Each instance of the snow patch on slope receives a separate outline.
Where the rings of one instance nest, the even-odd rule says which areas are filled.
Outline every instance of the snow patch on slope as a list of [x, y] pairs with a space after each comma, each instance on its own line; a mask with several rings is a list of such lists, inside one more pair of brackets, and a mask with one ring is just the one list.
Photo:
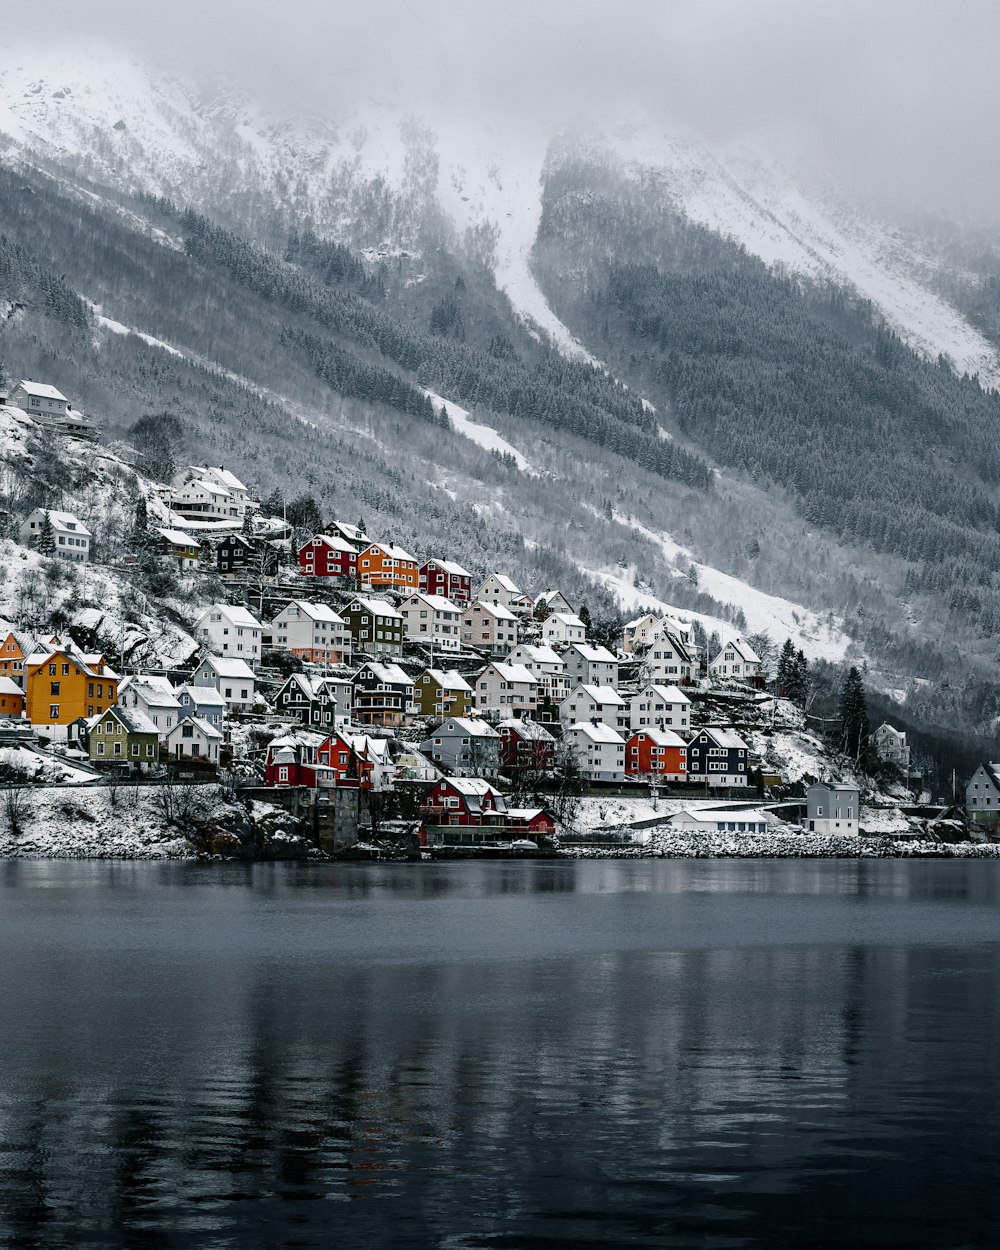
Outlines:
[[425, 389], [424, 392], [436, 406], [443, 406], [456, 432], [471, 440], [484, 449], [512, 456], [517, 464], [518, 470], [537, 476], [525, 456], [490, 426], [473, 421], [470, 417], [468, 411], [457, 404], [442, 397], [433, 391]]

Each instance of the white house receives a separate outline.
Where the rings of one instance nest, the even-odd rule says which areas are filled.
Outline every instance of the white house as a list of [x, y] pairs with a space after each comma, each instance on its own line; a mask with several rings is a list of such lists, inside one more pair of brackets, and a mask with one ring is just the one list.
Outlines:
[[350, 650], [350, 641], [346, 620], [327, 604], [302, 600], [292, 600], [269, 622], [269, 632], [272, 646], [314, 663], [341, 663]]
[[124, 677], [119, 681], [117, 705], [125, 710], [141, 712], [152, 724], [162, 741], [183, 715], [182, 705], [172, 685], [166, 677], [144, 674]]
[[559, 644], [584, 643], [586, 639], [586, 627], [578, 616], [571, 613], [553, 612], [542, 622], [542, 637], [545, 643], [550, 645]]
[[499, 770], [502, 737], [495, 728], [483, 720], [457, 717], [452, 717], [442, 723], [429, 739], [419, 744], [419, 749], [437, 764], [446, 767], [451, 774], [458, 776], [491, 776]]
[[535, 675], [522, 665], [514, 665], [496, 662], [490, 664], [472, 681], [476, 708], [484, 712], [501, 712], [506, 715], [531, 716], [539, 702], [540, 684]]
[[192, 759], [203, 759], [218, 766], [222, 734], [218, 728], [205, 719], [198, 717], [184, 716], [173, 728], [167, 736], [167, 750], [170, 757], [177, 760]]
[[49, 509], [35, 508], [21, 524], [19, 531], [20, 540], [23, 545], [37, 547], [45, 515], [49, 518], [53, 534], [54, 549], [51, 554], [57, 558], [71, 562], [86, 563], [89, 558], [91, 532], [73, 513]]
[[709, 675], [726, 680], [752, 681], [760, 675], [762, 666], [761, 659], [752, 648], [742, 638], [735, 638], [725, 644], [715, 658], [709, 664]]
[[671, 829], [682, 832], [764, 834], [774, 822], [762, 811], [755, 809], [705, 808], [691, 806], [684, 808], [668, 818], [663, 823]]
[[622, 733], [628, 729], [628, 704], [614, 687], [581, 684], [573, 688], [559, 707], [560, 722], [564, 725], [580, 722], [602, 723]]
[[440, 595], [416, 592], [401, 602], [398, 609], [404, 618], [407, 640], [419, 642], [429, 642], [436, 650], [457, 652], [461, 650], [462, 618], [462, 609], [450, 600]]
[[1000, 763], [981, 763], [975, 771], [966, 786], [966, 811], [969, 818], [979, 824], [992, 824], [1000, 818]]
[[910, 764], [910, 752], [905, 731], [897, 730], [888, 723], [883, 723], [872, 734], [875, 750], [880, 759], [895, 766], [901, 770], [909, 770]]
[[616, 730], [603, 723], [579, 722], [566, 726], [561, 739], [561, 746], [564, 753], [575, 760], [581, 776], [591, 780], [620, 781], [624, 779], [625, 759], [625, 741]]
[[648, 684], [630, 699], [630, 723], [632, 730], [650, 727], [675, 729], [687, 729], [690, 724], [690, 700], [675, 686]]
[[222, 466], [189, 466], [185, 473], [185, 480], [170, 491], [167, 501], [172, 510], [182, 516], [193, 519], [242, 519], [249, 505], [248, 488], [233, 473]]
[[682, 681], [691, 681], [699, 674], [700, 652], [694, 641], [690, 625], [669, 618], [657, 619], [657, 623], [649, 628], [651, 635], [641, 666], [642, 679], [657, 684], [670, 685]]
[[826, 834], [855, 834], [859, 833], [860, 793], [857, 787], [844, 784], [820, 782], [810, 786], [807, 791], [807, 827], [809, 831]]
[[661, 619], [657, 614], [650, 612], [642, 615], [626, 623], [623, 632], [623, 651], [627, 654], [641, 655], [645, 653], [658, 635]]
[[224, 656], [236, 656], [244, 660], [254, 668], [260, 660], [263, 625], [244, 607], [215, 602], [196, 620], [195, 629], [207, 637], [215, 653]]
[[570, 615], [574, 615], [574, 609], [567, 599], [559, 590], [548, 588], [535, 597], [534, 608], [536, 612], [543, 610]]
[[579, 684], [592, 685], [606, 685], [617, 687], [619, 676], [619, 663], [617, 657], [605, 647], [575, 642], [569, 645], [562, 654], [565, 665], [566, 675], [571, 686]]
[[523, 593], [508, 575], [493, 573], [485, 579], [478, 589], [476, 595], [476, 600], [481, 603], [499, 605], [508, 609], [512, 609], [513, 605], [524, 597]]
[[176, 697], [180, 705], [180, 715], [204, 720], [217, 729], [222, 729], [227, 704], [225, 699], [216, 689], [206, 686], [183, 685], [176, 690]]
[[250, 710], [256, 700], [256, 680], [253, 672], [244, 660], [211, 655], [204, 658], [195, 670], [192, 679], [193, 685], [211, 687], [224, 697], [229, 712]]
[[499, 604], [485, 604], [477, 601], [465, 610], [463, 615], [462, 642], [474, 647], [499, 652], [505, 654], [518, 643], [518, 618], [507, 608]]
[[20, 380], [9, 392], [8, 403], [24, 410], [30, 416], [44, 420], [56, 420], [66, 415], [70, 408], [70, 402], [58, 389], [50, 385], [37, 383], [29, 380]]
[[522, 644], [511, 651], [507, 659], [508, 664], [521, 665], [533, 673], [540, 683], [542, 700], [548, 699], [554, 704], [560, 703], [569, 692], [570, 684], [566, 674], [566, 667], [563, 656], [547, 645]]

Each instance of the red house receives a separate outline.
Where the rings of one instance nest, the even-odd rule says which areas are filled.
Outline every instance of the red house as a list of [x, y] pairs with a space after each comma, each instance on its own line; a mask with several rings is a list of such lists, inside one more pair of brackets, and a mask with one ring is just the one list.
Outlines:
[[315, 536], [299, 549], [298, 558], [300, 573], [305, 576], [346, 578], [357, 576], [357, 550], [342, 537], [320, 534]]
[[265, 767], [265, 786], [286, 787], [304, 786], [315, 789], [321, 782], [332, 784], [329, 768], [322, 766], [318, 758], [319, 747], [325, 742], [324, 735], [306, 731], [274, 738], [268, 746]]
[[687, 749], [685, 741], [677, 734], [669, 730], [652, 727], [646, 727], [633, 733], [627, 742], [625, 753], [625, 775], [630, 776], [661, 778], [665, 780], [687, 781]]
[[504, 796], [486, 781], [478, 778], [451, 777], [440, 781], [428, 792], [421, 809], [424, 820], [420, 831], [423, 839], [426, 825], [474, 826], [497, 825], [499, 816], [506, 814], [507, 808]]
[[529, 720], [509, 719], [498, 723], [495, 727], [501, 735], [500, 756], [501, 767], [512, 772], [551, 772], [556, 766], [556, 744], [554, 736], [541, 724]]
[[441, 595], [455, 603], [464, 606], [472, 602], [472, 581], [471, 574], [454, 562], [444, 560], [430, 559], [419, 568], [419, 589], [425, 593]]
[[533, 839], [541, 837], [551, 837], [555, 831], [555, 822], [551, 815], [543, 809], [508, 809], [507, 816], [507, 825], [512, 838], [519, 837]]

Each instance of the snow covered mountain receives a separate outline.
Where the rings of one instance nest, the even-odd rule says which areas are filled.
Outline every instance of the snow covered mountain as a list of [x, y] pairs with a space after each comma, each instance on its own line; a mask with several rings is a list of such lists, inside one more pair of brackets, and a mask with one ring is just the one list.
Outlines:
[[[487, 262], [518, 313], [568, 354], [591, 360], [586, 348], [556, 316], [531, 273], [530, 259], [541, 213], [541, 190], [551, 135], [526, 133], [499, 117], [418, 119], [404, 107], [368, 101], [347, 118], [274, 114], [236, 88], [190, 82], [174, 72], [102, 46], [9, 50], [0, 73], [0, 134], [9, 140], [9, 151], [97, 187], [164, 194], [213, 214], [240, 210], [260, 230], [282, 230], [289, 220], [311, 220], [318, 229], [377, 255], [419, 258], [420, 249], [440, 237]], [[695, 221], [738, 241], [769, 264], [852, 287], [870, 300], [906, 342], [932, 359], [944, 353], [960, 373], [977, 373], [986, 386], [1000, 384], [1000, 355], [976, 328], [932, 288], [928, 279], [943, 263], [890, 225], [872, 219], [812, 180], [795, 177], [759, 146], [714, 147], [693, 136], [634, 123], [586, 137], [587, 154], [636, 179]]]

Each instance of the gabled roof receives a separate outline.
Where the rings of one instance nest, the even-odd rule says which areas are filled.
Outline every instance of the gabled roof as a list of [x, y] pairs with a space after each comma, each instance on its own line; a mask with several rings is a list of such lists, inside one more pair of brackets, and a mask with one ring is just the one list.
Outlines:
[[316, 622], [321, 622], [345, 625], [343, 618], [329, 605], [305, 600], [293, 600], [272, 619], [271, 624], [278, 620], [291, 607], [296, 607], [302, 615], [307, 617]]
[[487, 722], [482, 720], [460, 717], [449, 717], [436, 732], [440, 733], [447, 724], [459, 727], [460, 731], [467, 734], [471, 737], [488, 738], [500, 738], [498, 732]]
[[734, 808], [697, 808], [688, 806], [666, 818], [666, 824], [685, 817], [700, 823], [718, 823], [736, 821], [752, 821], [756, 823], [773, 823], [769, 814], [758, 809]]
[[197, 686], [186, 684], [176, 690], [178, 698], [182, 695], [187, 695], [196, 706], [205, 706], [210, 705], [222, 707], [226, 707], [226, 699], [212, 687]]
[[433, 611], [446, 612], [456, 615], [460, 615], [463, 609], [445, 596], [434, 594], [429, 594], [423, 591], [414, 591], [400, 604], [401, 608], [415, 601], [424, 604]]
[[665, 686], [651, 683], [642, 687], [632, 699], [638, 699], [651, 692], [656, 697], [667, 703], [682, 704], [690, 704], [690, 699], [675, 685]]
[[429, 558], [421, 568], [426, 568], [431, 565], [434, 565], [452, 576], [467, 577], [471, 578], [471, 574], [460, 565], [452, 561], [435, 558]]
[[415, 563], [414, 557], [407, 552], [401, 547], [387, 541], [371, 541], [363, 550], [360, 555], [374, 548], [378, 548], [386, 555], [393, 559]]
[[545, 625], [553, 621], [557, 621], [568, 627], [576, 627], [585, 628], [584, 624], [578, 615], [571, 613], [565, 613], [553, 612], [546, 620]]
[[477, 600], [464, 611], [469, 612], [478, 607], [485, 613], [493, 615], [496, 619], [501, 620], [518, 621], [517, 616], [502, 604], [485, 603]]
[[[822, 789], [828, 792], [842, 792], [855, 793], [859, 792], [859, 787], [855, 785], [844, 783], [825, 782], [821, 781], [809, 785], [807, 793], [815, 789]], [[991, 768], [1000, 768], [1000, 765], [990, 765]]]
[[339, 551], [356, 554], [356, 548], [344, 538], [326, 534], [318, 534], [297, 549], [300, 553], [307, 548], [315, 546], [318, 541], [323, 545]]
[[467, 798], [481, 798], [490, 793], [498, 798], [503, 798], [503, 794], [485, 780], [480, 778], [449, 777], [444, 780], [448, 786], [457, 791]]
[[556, 598], [562, 598], [564, 602], [569, 602], [563, 594], [558, 589], [548, 588], [536, 596], [534, 602], [536, 606], [546, 605]]
[[349, 612], [356, 607], [373, 615], [391, 618], [403, 619], [396, 607], [384, 600], [358, 596], [350, 602], [345, 610]]
[[168, 542], [176, 546], [182, 546], [200, 548], [200, 543], [195, 539], [189, 535], [179, 530], [162, 528], [157, 528], [157, 533]]
[[370, 662], [363, 665], [354, 676], [355, 680], [365, 671], [372, 673], [376, 680], [384, 684], [405, 685], [414, 685], [413, 679], [398, 665], [392, 664], [387, 665], [376, 662]]
[[590, 663], [618, 663], [617, 657], [602, 645], [594, 646], [584, 643], [572, 643], [568, 649], [576, 652], [586, 661]]
[[466, 680], [455, 670], [444, 670], [429, 668], [420, 674], [421, 678], [426, 672], [440, 687], [450, 690], [457, 690], [471, 692], [472, 688]]
[[167, 678], [157, 675], [138, 674], [124, 677], [119, 684], [118, 692], [119, 698], [130, 690], [134, 691], [146, 704], [161, 708], [181, 708], [173, 687]]
[[595, 724], [581, 721], [573, 723], [564, 731], [564, 735], [571, 733], [579, 733], [596, 743], [625, 745], [625, 740], [611, 727], [601, 722]]
[[734, 731], [725, 729], [708, 727], [696, 731], [694, 736], [704, 733], [720, 748], [738, 749], [749, 750], [748, 744]]
[[509, 718], [497, 723], [497, 729], [508, 729], [524, 740], [547, 742], [554, 742], [555, 738], [544, 725], [534, 721], [525, 719]]
[[0, 694], [7, 695], [20, 695], [23, 697], [24, 693], [19, 685], [10, 678], [3, 675], [0, 679]]
[[570, 693], [568, 697], [570, 700], [578, 691], [582, 691], [595, 702], [599, 704], [610, 704], [620, 706], [626, 706], [626, 701], [613, 686], [602, 686], [580, 683]]
[[492, 579], [496, 581], [502, 589], [511, 594], [521, 594], [520, 589], [509, 576], [499, 573], [492, 573], [484, 582]]
[[260, 630], [263, 625], [251, 614], [247, 608], [223, 603], [214, 603], [197, 619], [196, 628], [200, 626], [211, 613], [218, 613], [226, 617], [229, 622], [237, 626]]
[[221, 466], [210, 466], [196, 470], [202, 474], [209, 474], [230, 490], [244, 491], [248, 488], [230, 471]]
[[144, 734], [158, 736], [159, 731], [156, 725], [143, 713], [135, 709], [124, 709], [113, 705], [102, 713], [96, 714], [87, 721], [88, 727], [91, 728], [107, 717], [112, 717], [122, 724], [127, 733]]
[[[513, 649], [508, 657], [508, 662], [516, 653], [521, 653], [525, 660], [529, 660], [533, 663], [540, 664], [556, 665], [561, 669], [565, 669], [565, 662], [562, 656], [550, 647], [543, 644], [521, 644]], [[513, 661], [520, 664], [523, 660]]]
[[91, 531], [73, 514], [69, 512], [50, 509], [37, 509], [36, 511], [47, 514], [54, 531], [59, 532], [72, 533], [77, 536], [91, 537]]
[[745, 663], [761, 663], [760, 658], [749, 644], [742, 639], [738, 637], [730, 640], [723, 644], [713, 663], [717, 663], [719, 659], [725, 650], [730, 648], [736, 651], [737, 653]]
[[218, 729], [205, 719], [195, 716], [188, 715], [181, 718], [178, 722], [166, 735], [167, 739], [183, 736], [181, 727], [186, 724], [193, 725], [205, 738], [221, 740], [223, 735]]
[[68, 403], [67, 398], [56, 388], [48, 384], [42, 384], [23, 379], [15, 386], [10, 389], [15, 390], [19, 385], [26, 393], [35, 397], [54, 400]]
[[220, 677], [237, 678], [255, 680], [255, 676], [251, 668], [242, 659], [209, 655], [204, 659], [199, 667], [207, 665]]
[[633, 731], [629, 739], [630, 742], [638, 736], [643, 735], [650, 739], [654, 745], [664, 747], [679, 747], [686, 750], [686, 741], [671, 730], [650, 726], [643, 726]]
[[491, 669], [496, 672], [502, 681], [539, 685], [538, 679], [535, 674], [522, 665], [516, 664], [508, 664], [500, 662], [494, 662], [483, 669], [481, 673], [477, 675], [477, 679]]

